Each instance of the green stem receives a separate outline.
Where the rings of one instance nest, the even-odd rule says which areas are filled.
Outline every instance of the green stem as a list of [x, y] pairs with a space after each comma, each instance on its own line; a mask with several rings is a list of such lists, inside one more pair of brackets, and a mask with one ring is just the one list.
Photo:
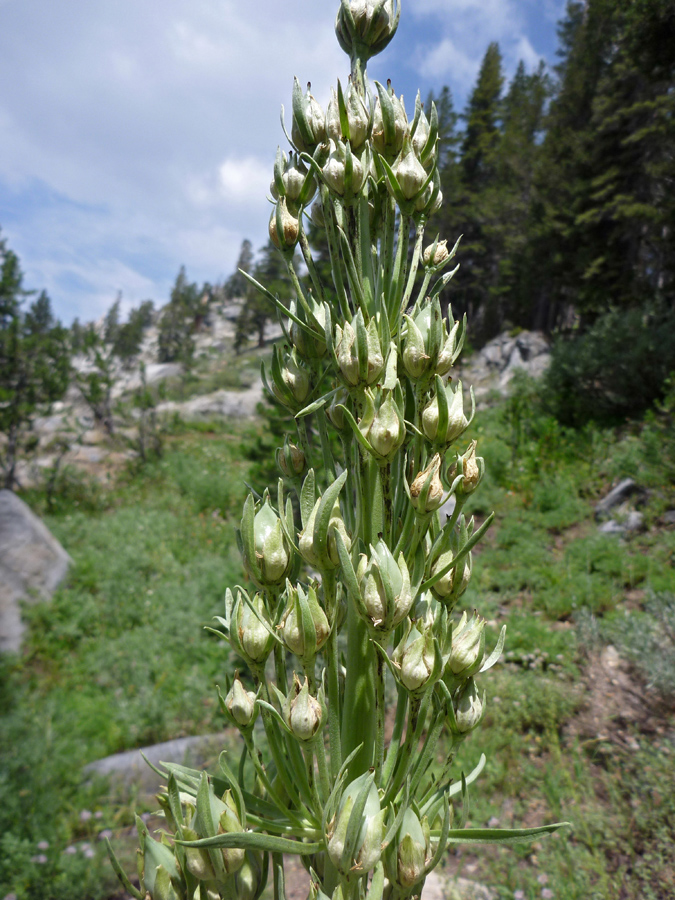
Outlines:
[[348, 675], [346, 680], [341, 732], [342, 740], [342, 753], [344, 759], [361, 744], [361, 750], [356, 754], [349, 767], [349, 781], [366, 772], [372, 765], [376, 729], [375, 698], [375, 676], [377, 665], [376, 652], [369, 638], [365, 623], [360, 619], [353, 602], [348, 604], [347, 619], [347, 653], [346, 668]]
[[390, 462], [380, 467], [380, 475], [382, 487], [384, 504], [384, 530], [383, 534], [384, 540], [388, 547], [390, 546], [393, 529], [394, 509], [392, 485], [392, 464]]
[[412, 697], [405, 740], [395, 764], [393, 776], [388, 786], [383, 803], [385, 805], [395, 798], [409, 771], [411, 757], [418, 745], [426, 719], [432, 692], [428, 691], [421, 697]]
[[314, 745], [319, 775], [319, 786], [321, 797], [321, 809], [325, 804], [330, 796], [331, 788], [331, 780], [327, 764], [326, 751], [323, 736], [323, 731], [322, 729]]
[[375, 783], [379, 784], [384, 762], [384, 740], [385, 718], [386, 707], [385, 704], [385, 678], [386, 666], [382, 654], [378, 652], [377, 657], [376, 686], [376, 694], [375, 698], [376, 710], [376, 730], [374, 760], [375, 768]]
[[300, 446], [304, 453], [306, 458], [307, 468], [313, 468], [313, 456], [310, 444], [309, 435], [305, 416], [300, 418], [296, 418], [296, 425]]
[[400, 217], [396, 257], [392, 274], [392, 281], [389, 299], [390, 305], [388, 311], [390, 326], [393, 333], [397, 333], [401, 312], [401, 299], [403, 294], [407, 263], [408, 240], [411, 218], [401, 213]]
[[342, 260], [336, 230], [333, 206], [328, 189], [322, 189], [321, 195], [331, 267], [332, 276], [337, 295], [340, 316], [344, 319], [349, 317], [349, 303], [342, 273]]
[[327, 475], [329, 483], [335, 482], [336, 476], [334, 463], [329, 441], [326, 424], [326, 417], [323, 410], [319, 410], [316, 416], [316, 420], [320, 438], [322, 453], [324, 460]]
[[261, 751], [255, 744], [251, 734], [242, 732], [249, 754], [251, 760], [262, 785], [271, 800], [278, 808], [282, 812], [299, 827], [303, 825], [302, 821], [293, 810], [289, 809], [287, 801], [283, 801], [278, 794], [269, 780], [265, 767]]
[[325, 295], [321, 280], [318, 275], [313, 259], [307, 236], [303, 228], [301, 226], [299, 241], [302, 254], [310, 276], [311, 281], [320, 301], [324, 303]]
[[383, 255], [382, 274], [382, 281], [385, 293], [385, 302], [388, 310], [394, 305], [390, 301], [390, 294], [392, 287], [392, 276], [394, 256], [395, 232], [395, 224], [396, 208], [394, 198], [387, 193], [384, 201], [386, 204], [384, 222], [384, 233], [382, 239]]
[[448, 755], [438, 779], [431, 784], [424, 796], [420, 801], [420, 806], [423, 806], [437, 790], [442, 789], [445, 784], [449, 779], [450, 774], [450, 770], [454, 762], [460, 742], [455, 742], [454, 736], [450, 733], [450, 746], [448, 751]]
[[331, 632], [325, 648], [325, 653], [327, 665], [328, 715], [330, 761], [331, 779], [335, 781], [342, 763], [340, 713], [339, 664], [338, 653], [337, 602], [335, 576], [333, 572], [325, 572], [323, 576], [324, 601], [331, 628]]
[[393, 731], [384, 765], [380, 786], [386, 785], [391, 777], [401, 745], [401, 739], [408, 709], [408, 692], [399, 684], [396, 711]]
[[408, 305], [411, 297], [422, 248], [425, 224], [421, 219], [417, 226], [416, 233], [416, 238], [405, 291], [400, 304], [399, 317], [404, 312]]
[[321, 817], [323, 810], [323, 804], [320, 797], [316, 781], [316, 775], [314, 765], [314, 745], [309, 746], [303, 745], [302, 750], [305, 762], [307, 779], [312, 797], [314, 801], [314, 806], [316, 817]]
[[433, 717], [433, 722], [427, 733], [423, 748], [414, 765], [411, 776], [410, 791], [411, 795], [415, 796], [418, 787], [430, 763], [436, 748], [444, 723], [444, 718], [437, 709], [437, 715]]

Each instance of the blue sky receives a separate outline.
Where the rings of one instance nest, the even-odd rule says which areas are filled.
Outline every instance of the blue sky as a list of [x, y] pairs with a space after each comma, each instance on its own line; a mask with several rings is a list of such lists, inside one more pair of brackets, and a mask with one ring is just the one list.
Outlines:
[[[293, 75], [312, 84], [312, 92], [324, 105], [338, 76], [345, 82], [349, 63], [334, 39], [333, 24], [338, 0], [14, 0], [0, 0], [0, 228], [22, 263], [26, 287], [47, 290], [62, 321], [99, 319], [121, 290], [127, 309], [148, 298], [164, 304], [180, 265], [185, 264], [190, 280], [217, 282], [232, 273], [244, 237], [257, 248], [266, 241], [269, 184], [276, 147], [286, 143], [278, 120], [281, 103], [289, 108]], [[402, 0], [401, 26], [389, 49], [371, 61], [369, 75], [383, 82], [389, 77], [411, 114], [415, 95], [450, 85], [458, 110], [463, 108], [489, 41], [499, 41], [508, 77], [522, 58], [531, 71], [541, 58], [555, 62], [556, 23], [564, 11], [564, 0]]]

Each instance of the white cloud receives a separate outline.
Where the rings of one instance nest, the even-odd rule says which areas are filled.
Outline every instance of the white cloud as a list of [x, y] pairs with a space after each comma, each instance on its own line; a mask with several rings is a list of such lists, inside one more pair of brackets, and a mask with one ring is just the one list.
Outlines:
[[517, 59], [523, 61], [527, 69], [531, 71], [537, 68], [542, 60], [542, 56], [534, 49], [527, 36], [521, 35], [514, 48], [514, 54]]
[[235, 203], [240, 203], [248, 200], [253, 196], [265, 195], [272, 180], [272, 167], [263, 165], [255, 158], [251, 157], [240, 158], [229, 158], [223, 161], [218, 170], [219, 181], [221, 190], [225, 198]]
[[468, 91], [475, 78], [478, 68], [479, 60], [472, 54], [463, 49], [458, 48], [451, 38], [445, 37], [428, 52], [424, 53], [418, 52], [416, 60], [416, 68], [423, 77], [437, 80], [450, 79], [455, 90]]

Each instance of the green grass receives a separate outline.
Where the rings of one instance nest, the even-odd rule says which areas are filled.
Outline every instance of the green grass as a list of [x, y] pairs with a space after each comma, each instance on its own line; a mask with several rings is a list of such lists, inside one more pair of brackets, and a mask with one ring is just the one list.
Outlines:
[[[95, 839], [92, 845], [97, 856], [84, 868], [97, 870], [106, 886], [101, 895], [93, 878], [72, 875], [82, 854], [63, 854], [65, 848], [92, 837], [92, 830], [118, 823], [103, 786], [83, 788], [80, 772], [85, 763], [118, 751], [183, 735], [221, 730], [214, 685], [233, 669], [222, 642], [203, 628], [221, 611], [225, 588], [243, 577], [232, 531], [244, 494], [247, 465], [240, 457], [240, 436], [228, 435], [187, 435], [170, 441], [165, 458], [124, 481], [84, 511], [82, 493], [58, 514], [46, 518], [47, 525], [73, 556], [68, 579], [49, 603], [25, 608], [28, 633], [22, 658], [6, 661], [2, 673], [2, 722], [0, 744], [0, 812], [5, 857], [15, 862], [0, 866], [0, 897], [11, 890], [20, 897], [46, 896], [39, 886], [64, 879], [72, 893], [47, 893], [51, 897], [104, 897], [114, 883]], [[97, 808], [104, 818], [83, 824], [79, 817], [82, 810]], [[47, 863], [30, 862], [41, 853], [37, 843], [48, 840]]]

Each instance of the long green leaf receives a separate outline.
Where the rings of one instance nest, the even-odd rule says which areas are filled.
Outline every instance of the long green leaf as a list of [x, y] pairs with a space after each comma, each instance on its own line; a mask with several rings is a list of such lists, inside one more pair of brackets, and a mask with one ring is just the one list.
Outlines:
[[194, 841], [177, 840], [176, 842], [186, 846], [209, 849], [224, 848], [237, 848], [258, 850], [308, 856], [325, 849], [323, 842], [303, 842], [256, 832], [230, 832]]
[[[547, 834], [552, 833], [565, 826], [571, 826], [570, 822], [560, 822], [550, 825], [519, 829], [477, 828], [453, 829], [448, 832], [448, 843], [458, 844], [463, 843], [505, 844], [527, 843]], [[438, 833], [432, 830], [432, 836], [437, 837]]]

